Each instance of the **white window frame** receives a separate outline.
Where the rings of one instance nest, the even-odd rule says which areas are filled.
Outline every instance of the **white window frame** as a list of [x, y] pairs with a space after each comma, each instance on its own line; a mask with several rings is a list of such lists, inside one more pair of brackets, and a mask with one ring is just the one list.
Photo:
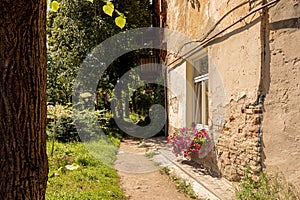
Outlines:
[[[208, 72], [205, 74], [195, 77], [195, 69], [194, 67], [193, 74], [193, 75], [194, 94], [193, 97], [193, 112], [192, 121], [196, 124], [196, 128], [199, 129], [207, 129], [208, 131], [208, 124], [209, 118], [208, 113], [209, 113], [208, 100], [208, 96], [206, 99], [206, 95], [205, 92], [208, 90], [208, 84], [207, 86], [207, 90], [206, 89], [206, 82], [208, 83], [209, 76]], [[192, 62], [193, 66], [195, 66], [196, 62], [202, 59], [207, 56], [207, 52], [203, 53], [199, 56], [193, 59]], [[207, 120], [207, 124], [196, 122], [196, 119], [199, 113], [197, 112], [201, 112], [201, 119], [205, 119]], [[198, 94], [198, 96], [195, 95], [197, 95], [195, 89], [195, 84], [197, 84], [198, 83], [202, 83], [201, 86], [201, 94]], [[199, 100], [201, 97], [201, 101]], [[207, 66], [208, 68], [210, 67], [208, 66]]]

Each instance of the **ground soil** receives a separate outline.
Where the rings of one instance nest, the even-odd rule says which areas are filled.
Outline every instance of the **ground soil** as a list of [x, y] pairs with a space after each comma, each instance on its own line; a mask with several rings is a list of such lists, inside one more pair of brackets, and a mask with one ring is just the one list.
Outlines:
[[[144, 155], [149, 149], [149, 147], [143, 145], [140, 141], [136, 140], [128, 139], [124, 139], [121, 143], [119, 152], [122, 152], [122, 154], [132, 155], [133, 152], [137, 156], [126, 157], [126, 159], [118, 158], [117, 160], [119, 167], [116, 168], [121, 179], [121, 186], [130, 200], [169, 200], [190, 200], [190, 198], [184, 194], [179, 192], [175, 187], [175, 183], [171, 181], [167, 175], [160, 173], [159, 168], [152, 162], [145, 162], [140, 158], [136, 161], [133, 159], [137, 159], [138, 155], [143, 156], [147, 159]], [[126, 162], [131, 160], [134, 162], [140, 162], [139, 168], [152, 169], [150, 170], [146, 170], [143, 172], [139, 172], [132, 167], [129, 171], [124, 170], [121, 165], [126, 166]]]

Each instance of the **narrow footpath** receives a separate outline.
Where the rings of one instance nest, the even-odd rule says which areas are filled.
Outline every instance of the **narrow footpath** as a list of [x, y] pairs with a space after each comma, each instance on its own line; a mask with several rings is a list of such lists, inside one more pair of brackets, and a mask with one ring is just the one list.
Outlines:
[[160, 173], [159, 163], [153, 161], [148, 158], [153, 156], [148, 146], [143, 144], [136, 140], [128, 139], [124, 139], [121, 143], [115, 164], [115, 168], [117, 169], [118, 173], [121, 178], [121, 185], [130, 200], [190, 200], [190, 198], [184, 194], [179, 192], [176, 188], [174, 183], [170, 180], [168, 176]]
[[167, 200], [192, 199], [177, 191], [175, 184], [171, 181], [167, 175], [162, 175], [159, 170], [164, 167], [168, 167], [170, 174], [184, 180], [191, 185], [199, 200], [230, 200], [234, 198], [234, 186], [224, 178], [216, 177], [211, 175], [200, 165], [193, 161], [181, 158], [176, 158], [172, 153], [172, 146], [166, 142], [164, 137], [155, 137], [141, 141], [132, 139], [124, 139], [121, 143], [117, 156], [115, 166], [121, 178], [121, 184], [127, 196], [133, 200], [147, 199], [156, 200]]

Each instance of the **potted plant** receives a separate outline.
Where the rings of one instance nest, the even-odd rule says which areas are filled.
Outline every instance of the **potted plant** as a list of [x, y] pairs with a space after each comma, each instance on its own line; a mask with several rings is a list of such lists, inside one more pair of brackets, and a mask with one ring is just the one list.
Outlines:
[[211, 147], [211, 140], [208, 133], [207, 134], [207, 130], [203, 129], [190, 128], [184, 127], [185, 128], [180, 128], [168, 136], [167, 141], [167, 142], [172, 144], [172, 151], [175, 155], [176, 157], [181, 156], [187, 157], [191, 156], [191, 154], [197, 153], [205, 156], [208, 152], [208, 151]]

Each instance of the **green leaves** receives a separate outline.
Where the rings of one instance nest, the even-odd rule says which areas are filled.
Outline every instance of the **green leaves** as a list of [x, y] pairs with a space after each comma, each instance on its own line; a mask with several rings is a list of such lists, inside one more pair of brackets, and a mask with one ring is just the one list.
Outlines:
[[114, 10], [114, 6], [112, 2], [106, 2], [106, 5], [103, 6], [103, 9], [104, 13], [105, 13], [110, 16], [112, 17], [113, 12]]
[[116, 11], [116, 12], [119, 16], [115, 18], [115, 24], [122, 29], [122, 27], [123, 29], [126, 23], [126, 19], [123, 13], [122, 13], [117, 10], [115, 10], [113, 3], [109, 1], [108, 2], [107, 0], [106, 5], [103, 6], [103, 12], [112, 17], [114, 11]]
[[[114, 4], [112, 2], [108, 1], [106, 1], [106, 5], [104, 5], [102, 9], [103, 9], [104, 13], [112, 17], [113, 15], [114, 10], [119, 16], [115, 18], [115, 24], [122, 29], [123, 29], [126, 24], [126, 19], [123, 13], [122, 13], [115, 9]], [[54, 0], [55, 1], [51, 1], [50, 5], [51, 11], [56, 12], [59, 10], [60, 6], [58, 2]], [[88, 1], [92, 3], [93, 3], [93, 0], [86, 0]], [[47, 1], [48, 3], [48, 0]]]
[[115, 18], [115, 24], [122, 29], [124, 27], [126, 23], [126, 19], [124, 15], [120, 15], [120, 16]]
[[50, 3], [50, 7], [53, 12], [57, 12], [59, 8], [59, 3], [57, 1], [53, 1]]
[[[140, 0], [118, 1], [118, 9], [114, 0], [114, 8], [112, 17], [104, 13], [103, 6], [107, 5], [106, 0], [93, 0], [93, 3], [89, 2], [91, 0], [56, 0], [59, 4], [59, 8], [57, 12], [50, 10], [50, 3], [55, 0], [48, 0], [49, 6], [47, 16], [47, 50], [48, 55], [47, 76], [47, 89], [48, 101], [56, 102], [58, 104], [65, 104], [71, 101], [75, 79], [83, 61], [92, 50], [95, 47], [106, 39], [126, 29], [148, 26], [150, 19], [149, 11], [145, 8], [148, 4], [150, 0]], [[101, 82], [101, 87], [104, 92], [112, 93], [113, 83], [120, 76], [128, 70], [129, 66], [135, 66], [138, 59], [134, 56], [129, 56], [115, 63], [109, 72], [110, 80]], [[101, 106], [107, 104], [101, 99]], [[89, 96], [89, 94], [80, 94], [84, 97]], [[118, 41], [119, 46], [123, 46], [122, 42]], [[123, 62], [130, 63], [124, 67]]]

